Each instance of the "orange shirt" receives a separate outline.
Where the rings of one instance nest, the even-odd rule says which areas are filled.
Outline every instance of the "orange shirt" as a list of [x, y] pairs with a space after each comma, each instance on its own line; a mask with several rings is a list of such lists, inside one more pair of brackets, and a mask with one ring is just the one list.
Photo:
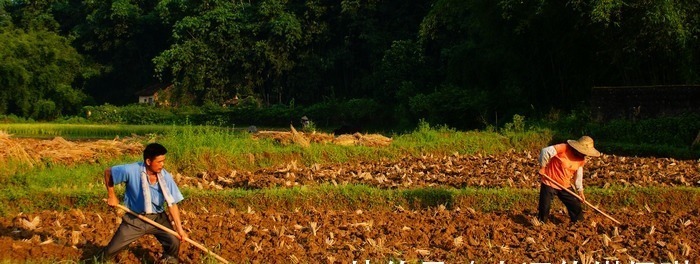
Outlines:
[[[545, 167], [542, 167], [539, 172], [548, 176], [565, 188], [569, 188], [571, 185], [571, 180], [575, 172], [586, 163], [585, 158], [576, 156], [575, 151], [572, 147], [565, 143], [554, 145], [553, 146], [557, 154], [551, 157]], [[544, 177], [541, 177], [541, 182], [555, 189], [561, 189]]]

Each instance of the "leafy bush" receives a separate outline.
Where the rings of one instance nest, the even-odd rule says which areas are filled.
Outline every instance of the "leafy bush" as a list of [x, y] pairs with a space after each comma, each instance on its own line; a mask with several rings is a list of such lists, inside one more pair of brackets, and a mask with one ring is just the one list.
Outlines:
[[308, 123], [304, 126], [302, 127], [302, 131], [306, 132], [307, 133], [311, 133], [316, 132], [316, 126], [314, 122], [312, 121], [308, 121]]
[[700, 149], [693, 149], [686, 147], [676, 147], [665, 145], [641, 144], [618, 143], [614, 142], [601, 142], [595, 147], [603, 153], [630, 156], [644, 156], [667, 157], [686, 160], [689, 159], [696, 159], [700, 158]]
[[59, 112], [56, 108], [56, 104], [52, 101], [42, 99], [37, 101], [34, 105], [33, 109], [32, 118], [39, 119], [37, 120], [42, 120], [55, 119]]
[[33, 119], [29, 118], [20, 117], [13, 114], [9, 114], [11, 115], [0, 115], [0, 123], [31, 123], [35, 122]]
[[139, 125], [154, 124], [164, 124], [173, 123], [176, 119], [176, 115], [168, 109], [160, 108], [148, 105], [131, 105], [120, 107], [107, 104], [100, 106], [87, 106], [82, 109], [84, 111], [91, 122], [105, 124], [135, 124]]
[[60, 117], [56, 119], [53, 121], [54, 123], [65, 124], [87, 124], [91, 122], [86, 118], [77, 116], [69, 116], [67, 117]]
[[370, 120], [375, 119], [380, 119], [378, 115], [381, 111], [381, 105], [373, 99], [351, 99], [347, 101], [339, 104], [339, 110], [341, 117], [345, 122], [365, 124], [370, 122]]
[[129, 105], [122, 108], [121, 114], [127, 125], [128, 124], [144, 125], [151, 124], [167, 124], [171, 123], [175, 120], [175, 116], [170, 110], [153, 106], [142, 104], [138, 105]]
[[409, 103], [410, 111], [416, 116], [426, 119], [428, 122], [436, 124], [448, 124], [462, 129], [479, 127], [479, 113], [487, 109], [487, 93], [474, 89], [464, 89], [460, 87], [450, 85], [446, 85], [437, 89], [431, 93], [425, 94], [418, 94], [410, 98]]
[[366, 128], [376, 126], [384, 126], [385, 128], [389, 118], [386, 114], [392, 114], [388, 111], [383, 111], [381, 106], [377, 101], [370, 99], [359, 98], [357, 99], [351, 99], [347, 101], [330, 100], [308, 106], [302, 109], [298, 110], [298, 114], [303, 114], [316, 121], [316, 124], [328, 127], [332, 127], [349, 124]]
[[574, 139], [584, 135], [589, 135], [596, 140], [596, 144], [605, 153], [624, 155], [651, 156], [682, 158], [695, 158], [700, 157], [700, 150], [692, 150], [691, 145], [700, 130], [700, 116], [692, 114], [682, 116], [653, 118], [634, 121], [621, 119], [608, 121], [604, 123], [592, 121], [588, 111], [574, 111], [570, 114], [560, 119], [540, 121], [542, 126], [549, 127], [556, 131], [553, 136], [553, 142], [562, 142], [567, 139]]
[[678, 117], [670, 117], [642, 120], [634, 122], [627, 120], [614, 120], [604, 124], [593, 123], [589, 124], [588, 129], [591, 134], [611, 142], [621, 142], [633, 144], [645, 144], [664, 145], [680, 147], [687, 147], [691, 145], [697, 134], [700, 129], [700, 116], [693, 115]]
[[108, 104], [105, 104], [101, 106], [84, 106], [83, 111], [86, 115], [88, 120], [95, 123], [106, 124], [119, 124], [125, 122], [123, 118], [120, 114], [121, 111], [119, 107]]
[[339, 102], [334, 100], [330, 100], [311, 105], [302, 110], [304, 115], [315, 121], [317, 125], [330, 126], [334, 126], [334, 125], [342, 122], [340, 117], [337, 115]]
[[504, 125], [503, 132], [524, 132], [525, 130], [525, 117], [517, 114], [513, 116], [513, 121]]
[[513, 121], [505, 124], [500, 133], [508, 138], [511, 145], [518, 149], [523, 149], [536, 150], [550, 144], [554, 133], [549, 129], [545, 129], [527, 126], [524, 116], [518, 115], [517, 114], [513, 116]]
[[262, 104], [261, 100], [258, 99], [253, 96], [247, 96], [240, 100], [239, 105], [238, 103], [237, 108], [252, 109], [258, 109], [262, 108]]

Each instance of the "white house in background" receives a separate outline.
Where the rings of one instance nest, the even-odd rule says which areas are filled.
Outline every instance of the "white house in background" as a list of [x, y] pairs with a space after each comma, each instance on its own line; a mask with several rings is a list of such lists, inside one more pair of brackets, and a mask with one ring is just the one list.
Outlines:
[[[163, 93], [170, 89], [174, 85], [163, 83], [157, 83], [148, 86], [140, 91], [136, 92], [136, 94], [138, 97], [138, 103], [143, 104], [147, 104], [154, 105], [163, 103], [167, 104], [167, 100], [164, 102], [160, 102], [158, 97], [159, 93]], [[165, 98], [160, 98], [163, 99]]]

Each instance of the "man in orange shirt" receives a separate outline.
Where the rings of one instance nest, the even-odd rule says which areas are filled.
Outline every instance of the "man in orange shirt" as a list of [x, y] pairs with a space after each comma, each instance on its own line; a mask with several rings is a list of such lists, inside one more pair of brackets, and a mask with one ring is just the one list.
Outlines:
[[[583, 167], [586, 162], [586, 156], [598, 157], [602, 154], [594, 148], [594, 140], [588, 136], [583, 136], [577, 140], [567, 140], [567, 142], [546, 147], [542, 149], [539, 158], [541, 167], [539, 171], [540, 174], [546, 175], [561, 186], [568, 189], [572, 187], [571, 180], [574, 179], [574, 191], [579, 193], [581, 200], [585, 200], [582, 183], [583, 175]], [[555, 194], [566, 206], [570, 218], [572, 222], [583, 220], [583, 215], [581, 201], [567, 191], [563, 190], [542, 175], [538, 209], [538, 219], [543, 222], [547, 222], [552, 201]]]

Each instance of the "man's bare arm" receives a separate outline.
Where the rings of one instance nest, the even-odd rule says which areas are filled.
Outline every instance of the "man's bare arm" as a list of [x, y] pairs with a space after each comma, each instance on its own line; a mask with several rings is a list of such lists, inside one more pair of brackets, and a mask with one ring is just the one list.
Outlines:
[[104, 180], [107, 191], [108, 196], [107, 201], [108, 205], [112, 206], [113, 207], [119, 204], [119, 201], [114, 190], [114, 184], [111, 173], [111, 168], [107, 168], [104, 173]]
[[169, 207], [170, 214], [174, 223], [174, 227], [176, 232], [180, 235], [180, 239], [183, 240], [188, 237], [184, 230], [182, 226], [182, 223], [180, 218], [179, 207], [176, 205], [178, 204], [174, 204], [170, 206]]

